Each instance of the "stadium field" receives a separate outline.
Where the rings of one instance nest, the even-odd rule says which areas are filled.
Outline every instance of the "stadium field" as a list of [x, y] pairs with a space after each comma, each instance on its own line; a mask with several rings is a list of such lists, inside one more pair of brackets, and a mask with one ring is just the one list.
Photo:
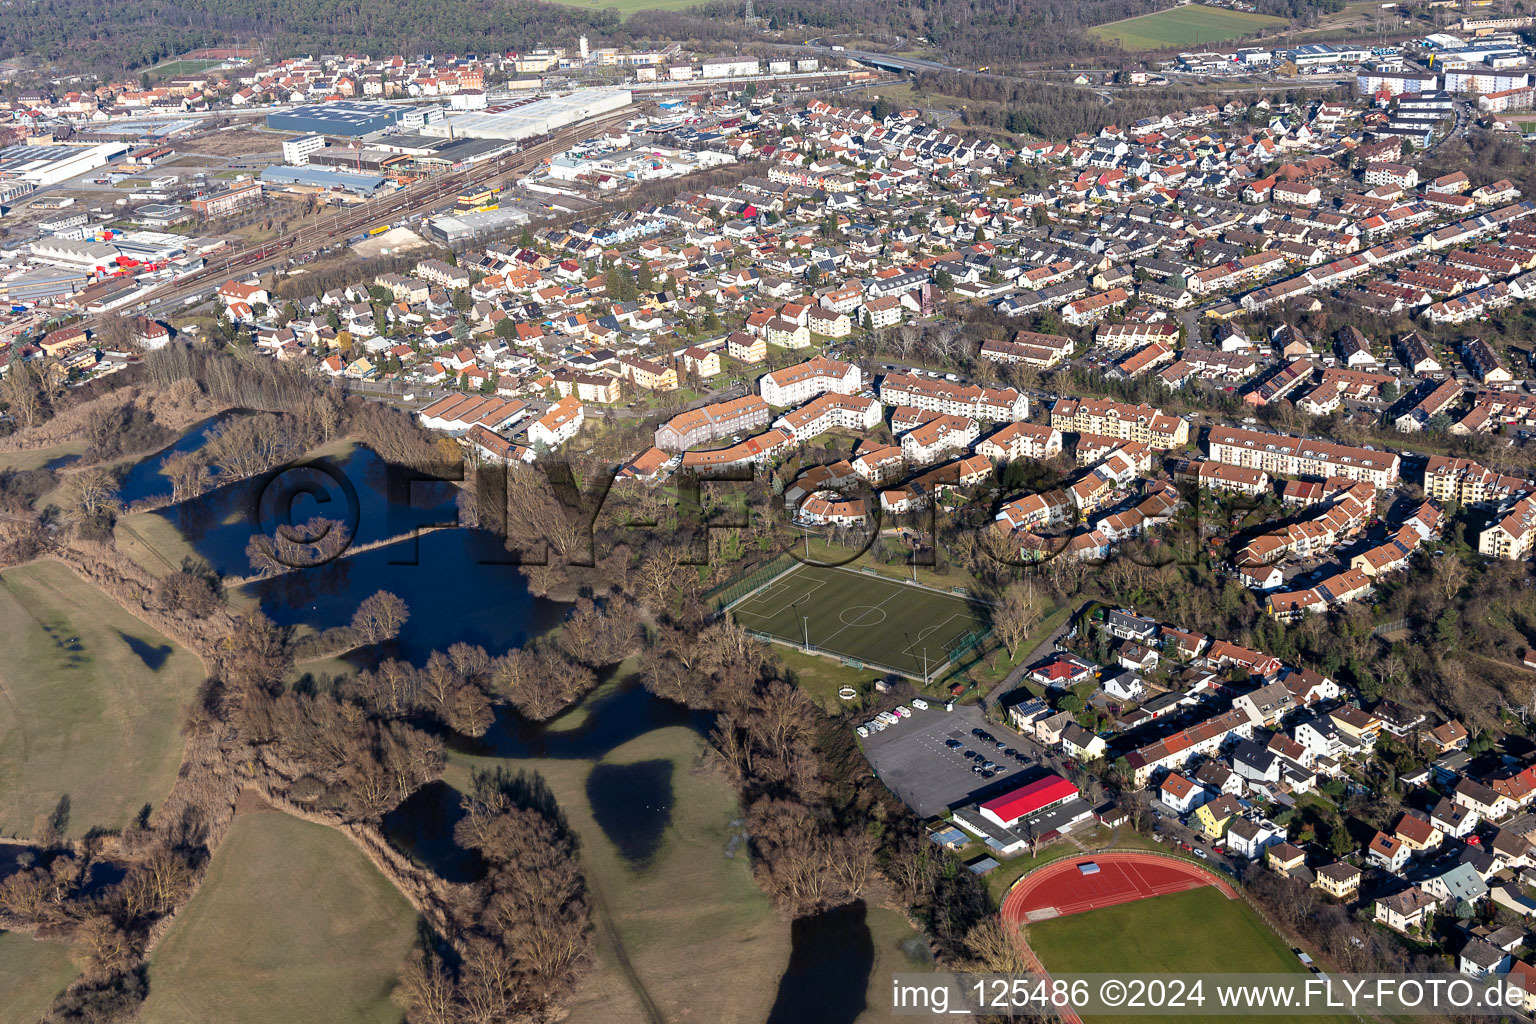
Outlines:
[[[1230, 898], [1215, 886], [1202, 887], [1097, 909], [1026, 925], [1026, 942], [1048, 971], [1061, 974], [1118, 972], [1166, 977], [1199, 973], [1274, 974], [1303, 974], [1306, 970], [1287, 946], [1242, 900]], [[1089, 1015], [1083, 1024], [1132, 1024], [1140, 1018], [1132, 1016]], [[1192, 1014], [1180, 1019], [1190, 1024], [1235, 1018]], [[1322, 1024], [1344, 1024], [1349, 1018], [1316, 1016], [1306, 1019]]]
[[737, 602], [730, 611], [738, 623], [746, 628], [798, 646], [808, 642], [811, 648], [920, 679], [945, 665], [950, 652], [966, 647], [988, 628], [985, 607], [962, 594], [946, 593], [849, 569], [802, 565]]
[[1119, 45], [1123, 50], [1134, 51], [1205, 46], [1254, 34], [1262, 29], [1280, 27], [1289, 23], [1285, 19], [1194, 4], [1170, 9], [1098, 26], [1089, 30], [1089, 34]]

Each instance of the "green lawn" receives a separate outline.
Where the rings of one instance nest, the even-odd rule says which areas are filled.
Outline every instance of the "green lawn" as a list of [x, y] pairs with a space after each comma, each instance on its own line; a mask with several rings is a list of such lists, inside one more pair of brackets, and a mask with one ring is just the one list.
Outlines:
[[334, 830], [275, 812], [240, 815], [216, 852], [199, 891], [183, 909], [150, 961], [150, 994], [138, 1018], [144, 1024], [185, 1024], [298, 1021], [326, 1024], [346, 1022], [399, 1022], [403, 1013], [390, 999], [399, 966], [415, 941], [416, 914], [407, 901], [347, 838]]
[[625, 19], [637, 12], [652, 10], [679, 10], [699, 5], [703, 0], [594, 0], [551, 0], [553, 2], [568, 6], [594, 10], [615, 10]]
[[1287, 25], [1286, 19], [1198, 5], [1188, 5], [1095, 27], [1089, 30], [1089, 34], [1116, 43], [1125, 50], [1153, 50], [1177, 47], [1200, 47], [1253, 34], [1262, 29]]
[[[1064, 973], [1180, 974], [1199, 973], [1305, 973], [1305, 969], [1285, 943], [1243, 901], [1229, 899], [1213, 886], [1204, 887], [1031, 924], [1026, 929], [1027, 940], [1048, 970]], [[1089, 1017], [1094, 1024], [1141, 1018]], [[1203, 1020], [1208, 1018], [1188, 1017], [1183, 1020]]]
[[166, 78], [180, 76], [200, 74], [223, 63], [221, 60], [207, 59], [175, 59], [156, 66], [152, 69], [156, 74]]
[[25, 934], [0, 932], [0, 1024], [34, 1024], [78, 973], [70, 960], [68, 943], [60, 941], [38, 941]]
[[[539, 758], [520, 760], [452, 755], [444, 778], [461, 791], [468, 787], [472, 769], [534, 770], [544, 777], [581, 841], [583, 867], [595, 898], [597, 970], [574, 996], [569, 1024], [605, 1024], [646, 1019], [624, 963], [667, 1020], [760, 1024], [789, 957], [789, 923], [778, 916], [754, 882], [746, 851], [737, 843], [739, 807], [733, 788], [705, 761], [703, 740], [689, 728], [674, 726], [651, 731], [610, 751], [602, 760]], [[656, 849], [641, 868], [626, 860], [596, 819], [586, 790], [592, 772], [642, 764], [654, 769], [658, 762], [670, 765], [670, 815]], [[567, 716], [580, 725], [587, 720], [591, 705], [613, 689], [610, 683], [573, 711], [550, 724], [557, 732], [567, 731]]]
[[180, 712], [203, 676], [198, 657], [169, 641], [61, 563], [41, 561], [0, 572], [0, 751], [0, 834], [29, 835], [36, 815], [51, 812], [65, 794], [71, 802], [69, 833], [77, 836], [94, 826], [122, 827], [147, 803], [158, 803], [170, 789], [181, 759]]
[[874, 666], [887, 667], [919, 678], [943, 667], [948, 653], [987, 628], [982, 611], [966, 598], [952, 593], [939, 593], [869, 573], [846, 569], [804, 565], [734, 605], [730, 614], [744, 627], [796, 644], [808, 637], [810, 646]]

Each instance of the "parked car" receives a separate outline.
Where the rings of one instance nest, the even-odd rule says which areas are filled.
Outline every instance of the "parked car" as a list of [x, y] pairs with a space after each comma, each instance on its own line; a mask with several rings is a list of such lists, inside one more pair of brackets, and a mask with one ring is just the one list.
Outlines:
[[1202, 860], [1206, 860], [1209, 856], [1205, 850], [1197, 847], [1192, 850], [1195, 857]]
[[901, 718], [910, 718], [912, 715], [912, 710], [908, 707], [903, 705], [895, 708], [894, 713]]
[[860, 725], [855, 730], [857, 735], [861, 738], [866, 738], [869, 734], [869, 730], [866, 726]]

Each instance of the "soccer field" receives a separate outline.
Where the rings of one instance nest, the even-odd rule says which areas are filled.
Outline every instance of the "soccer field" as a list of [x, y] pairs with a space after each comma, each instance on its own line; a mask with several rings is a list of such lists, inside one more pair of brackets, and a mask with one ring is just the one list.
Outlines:
[[945, 593], [849, 569], [803, 565], [739, 601], [730, 611], [743, 627], [797, 645], [803, 644], [847, 659], [897, 671], [915, 678], [930, 677], [946, 664], [951, 651], [965, 648], [988, 628], [985, 607], [962, 595]]
[[1283, 18], [1195, 5], [1188, 5], [1090, 28], [1089, 34], [1119, 45], [1124, 50], [1151, 50], [1179, 47], [1208, 45], [1253, 34], [1263, 28], [1284, 26], [1287, 22]]
[[[1305, 969], [1286, 945], [1243, 901], [1231, 899], [1215, 888], [1208, 886], [1026, 925], [1026, 940], [1048, 970], [1062, 974], [1104, 972], [1169, 976], [1194, 973], [1275, 974], [1305, 973]], [[1145, 1018], [1105, 1016], [1085, 1017], [1086, 1024], [1127, 1024]], [[1319, 1016], [1306, 1018], [1319, 1024], [1343, 1024], [1348, 1018]], [[1235, 1018], [1192, 1015], [1180, 1019], [1189, 1022], [1231, 1020]]]

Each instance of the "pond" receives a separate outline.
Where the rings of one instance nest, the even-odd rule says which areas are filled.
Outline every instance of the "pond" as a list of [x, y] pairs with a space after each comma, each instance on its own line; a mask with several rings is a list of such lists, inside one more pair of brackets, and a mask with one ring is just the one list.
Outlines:
[[414, 472], [392, 466], [367, 447], [354, 446], [345, 456], [312, 460], [315, 468], [289, 468], [272, 477], [262, 476], [235, 482], [155, 513], [172, 522], [216, 571], [226, 575], [247, 575], [252, 570], [245, 549], [254, 532], [270, 533], [277, 521], [300, 524], [315, 516], [347, 521], [348, 530], [354, 530], [353, 545], [365, 545], [410, 533], [413, 529], [457, 521], [455, 487], [446, 483], [413, 483]]
[[[399, 637], [385, 649], [358, 651], [347, 659], [360, 667], [388, 654], [422, 664], [430, 653], [462, 640], [499, 655], [554, 627], [568, 614], [568, 605], [533, 597], [496, 536], [483, 530], [437, 529], [306, 569], [245, 585], [265, 613], [279, 623], [323, 629], [347, 623], [360, 600], [382, 589], [403, 597], [411, 614]], [[599, 688], [565, 716], [548, 723], [530, 722], [505, 705], [498, 707], [492, 727], [480, 738], [445, 734], [447, 746], [464, 754], [513, 760], [551, 758], [593, 761], [586, 792], [597, 822], [632, 867], [641, 870], [658, 849], [671, 819], [674, 783], [670, 761], [614, 765], [600, 763], [610, 752], [653, 730], [681, 725], [707, 737], [715, 716], [651, 695], [634, 676], [616, 680], [617, 667], [602, 674]], [[768, 1024], [853, 1021], [862, 1011], [875, 952], [862, 903], [793, 922], [791, 957]], [[356, 491], [356, 545], [398, 537], [416, 525], [454, 521], [455, 490], [449, 484], [399, 486], [402, 474], [364, 446], [328, 465]], [[453, 826], [463, 814], [457, 789], [439, 781], [424, 788], [387, 815], [385, 830], [397, 846], [450, 881], [472, 881], [484, 872], [479, 856], [453, 842]], [[259, 501], [261, 482], [244, 480], [160, 512], [217, 571], [237, 576], [250, 573], [245, 547], [252, 535], [249, 508]], [[292, 523], [329, 512], [328, 502], [302, 497], [292, 505]]]
[[238, 413], [231, 411], [204, 420], [190, 428], [170, 445], [145, 457], [133, 465], [122, 478], [118, 488], [120, 500], [126, 505], [149, 498], [167, 497], [172, 493], [171, 480], [162, 472], [168, 459], [174, 455], [192, 452], [202, 447], [216, 427]]
[[[388, 655], [422, 664], [430, 653], [460, 641], [480, 645], [496, 656], [557, 624], [569, 610], [563, 603], [533, 598], [498, 536], [486, 531], [463, 528], [426, 529], [432, 525], [456, 522], [456, 491], [452, 484], [416, 481], [413, 472], [392, 467], [368, 448], [358, 445], [343, 457], [322, 462], [319, 468], [283, 473], [281, 485], [294, 491], [286, 517], [274, 517], [270, 507], [273, 487], [263, 478], [235, 482], [156, 513], [175, 525], [202, 558], [221, 574], [243, 576], [252, 572], [245, 548], [255, 532], [270, 532], [277, 521], [300, 524], [315, 516], [348, 520], [354, 550], [404, 535], [405, 539], [245, 585], [244, 591], [257, 599], [264, 613], [280, 624], [324, 629], [347, 624], [360, 601], [383, 589], [405, 599], [411, 615], [397, 640], [383, 650], [361, 651], [348, 658], [356, 665]], [[252, 507], [258, 508], [260, 531], [252, 522]]]
[[851, 1024], [865, 1011], [868, 982], [876, 954], [864, 903], [858, 902], [820, 914], [799, 918], [791, 924], [791, 958], [778, 987], [776, 998], [766, 1024], [801, 1024], [806, 1021], [816, 1021], [820, 1024]]

